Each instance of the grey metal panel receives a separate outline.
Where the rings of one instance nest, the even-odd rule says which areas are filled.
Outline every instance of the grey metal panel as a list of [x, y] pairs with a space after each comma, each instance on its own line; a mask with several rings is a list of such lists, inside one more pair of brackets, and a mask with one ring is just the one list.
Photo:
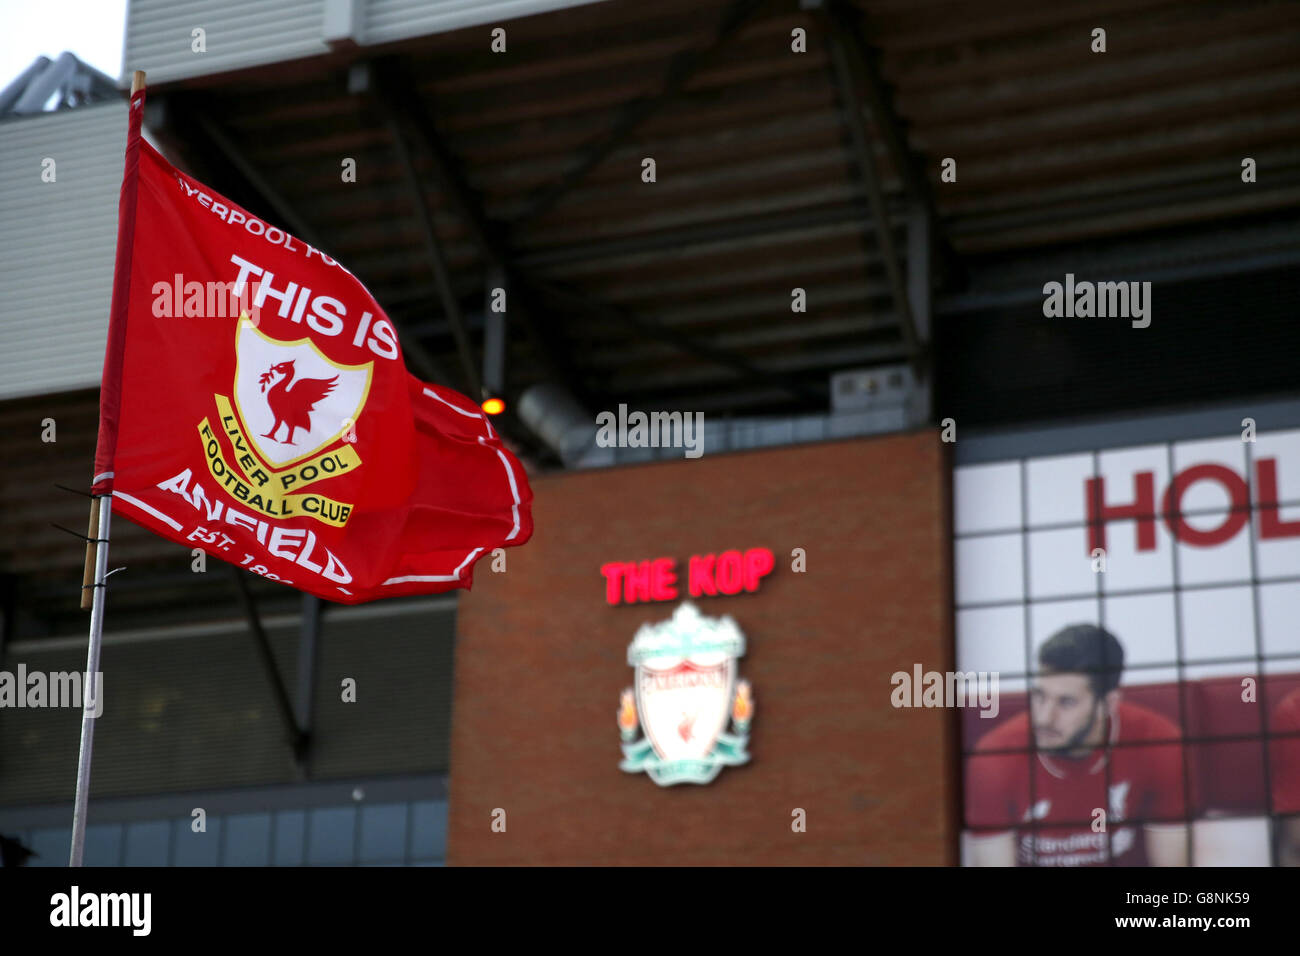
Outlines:
[[[203, 0], [131, 0], [128, 10], [123, 66], [123, 86], [133, 70], [145, 70], [151, 84], [218, 73], [330, 52], [323, 38], [325, 0], [226, 0], [218, 4]], [[205, 30], [206, 53], [192, 52], [194, 28]]]
[[[375, 607], [375, 617], [350, 616], [332, 611], [326, 614], [315, 691], [311, 770], [313, 779], [322, 780], [384, 774], [446, 772], [450, 763], [450, 733], [452, 712], [455, 611], [435, 599], [425, 598], [411, 604], [429, 610], [385, 617], [382, 603]], [[356, 680], [356, 701], [342, 703], [341, 686], [344, 678]]]
[[[900, 403], [826, 415], [725, 420], [707, 417], [700, 432], [691, 435], [703, 455], [716, 454], [751, 449], [863, 437], [903, 431], [924, 426], [919, 412], [920, 395], [914, 394], [905, 397]], [[686, 459], [686, 447], [603, 447], [595, 444], [594, 433], [591, 442], [582, 453], [566, 464], [571, 469], [589, 469], [618, 466], [656, 460]]]
[[[361, 778], [344, 781], [313, 782], [259, 787], [247, 787], [177, 794], [153, 793], [138, 797], [96, 799], [91, 806], [97, 823], [126, 823], [152, 820], [162, 817], [188, 818], [194, 806], [202, 806], [210, 816], [304, 809], [345, 805], [354, 802], [354, 789], [361, 788], [368, 804], [389, 803], [417, 800], [446, 800], [449, 788], [448, 773]], [[71, 801], [65, 803], [0, 806], [0, 833], [10, 834], [29, 827], [41, 828], [71, 825], [72, 812]]]
[[602, 0], [370, 0], [366, 9], [362, 42], [370, 44], [450, 31], [489, 23], [496, 24], [540, 13], [589, 4]]
[[[121, 85], [125, 85], [132, 70], [145, 70], [151, 83], [168, 82], [329, 53], [330, 45], [325, 41], [327, 0], [229, 0], [217, 5], [204, 0], [131, 0], [128, 11]], [[481, 24], [503, 22], [538, 13], [593, 3], [601, 0], [371, 0], [361, 13], [358, 43], [373, 44], [450, 31]], [[194, 28], [205, 30], [206, 52], [197, 53], [192, 50]]]
[[[115, 632], [108, 621], [103, 658], [103, 713], [97, 723], [92, 799], [123, 798], [171, 792], [288, 784], [296, 778], [291, 755], [268, 682], [244, 623], [219, 619], [224, 609], [214, 607], [207, 626], [160, 628], [145, 633]], [[402, 774], [444, 773], [448, 770], [456, 611], [444, 599], [427, 597], [358, 608], [331, 608], [324, 617], [309, 775], [316, 781]], [[78, 749], [79, 708], [6, 708], [0, 716], [0, 807], [65, 802], [72, 798]], [[84, 638], [50, 638], [11, 644], [2, 667], [9, 672], [73, 672], [85, 667]], [[263, 620], [280, 674], [293, 675], [300, 631], [292, 615]], [[357, 681], [356, 702], [341, 702], [341, 681], [349, 676]], [[295, 701], [299, 691], [290, 679], [289, 696]]]
[[[92, 797], [136, 796], [143, 793], [289, 782], [292, 778], [292, 761], [265, 674], [261, 672], [252, 642], [246, 633], [236, 632], [181, 639], [107, 646], [101, 659], [103, 712], [96, 722]], [[70, 799], [74, 785], [81, 714], [77, 708], [5, 709], [5, 727], [0, 737], [0, 804], [60, 802]], [[86, 667], [83, 648], [7, 654], [5, 669], [16, 674], [20, 663], [31, 672], [75, 672]], [[268, 636], [282, 673], [292, 672], [297, 636], [292, 628], [268, 626]]]
[[[127, 127], [127, 104], [120, 102], [7, 121], [0, 128], [0, 302], [0, 399], [96, 386], [101, 376], [114, 268], [118, 201]], [[55, 182], [42, 182], [43, 159], [55, 160]]]

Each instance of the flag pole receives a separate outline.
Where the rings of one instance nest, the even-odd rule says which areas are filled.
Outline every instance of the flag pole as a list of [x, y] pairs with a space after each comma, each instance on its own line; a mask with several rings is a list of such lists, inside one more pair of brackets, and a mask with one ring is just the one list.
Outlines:
[[[83, 710], [69, 867], [81, 867], [83, 859], [96, 712], [102, 712], [103, 688], [99, 686], [100, 657], [105, 606], [108, 550], [112, 507], [111, 482], [107, 490], [92, 498], [80, 606], [91, 609], [87, 661], [83, 689]], [[120, 336], [124, 319], [126, 289], [121, 281], [125, 270], [129, 286], [129, 266], [134, 227], [134, 208], [119, 213], [114, 299], [110, 321], [109, 346], [105, 376], [120, 374], [120, 352], [114, 364], [112, 357], [115, 332]], [[132, 144], [130, 137], [138, 133], [139, 117], [133, 117], [130, 124], [123, 195], [126, 200], [126, 181], [133, 185]], [[130, 104], [145, 85], [145, 72], [135, 70], [132, 81]], [[106, 476], [96, 476], [95, 484], [111, 476], [111, 472]], [[134, 187], [130, 191], [130, 204], [134, 205]], [[123, 223], [128, 223], [129, 235], [124, 235]], [[111, 386], [116, 394], [117, 384], [115, 380]]]
[[95, 720], [95, 713], [102, 699], [102, 688], [97, 685], [104, 613], [105, 589], [111, 510], [111, 492], [94, 500], [96, 515], [94, 583], [89, 590], [93, 591], [88, 653], [83, 692], [83, 712], [69, 867], [82, 866]]

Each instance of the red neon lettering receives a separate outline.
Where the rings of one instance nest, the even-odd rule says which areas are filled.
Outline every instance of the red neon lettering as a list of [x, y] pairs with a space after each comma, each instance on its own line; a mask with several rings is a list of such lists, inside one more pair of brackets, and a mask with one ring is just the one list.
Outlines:
[[691, 596], [696, 597], [703, 595], [715, 596], [717, 592], [714, 583], [713, 569], [715, 557], [712, 553], [704, 556], [691, 556], [689, 567], [689, 590]]
[[606, 599], [608, 604], [615, 605], [620, 603], [620, 596], [623, 573], [628, 564], [624, 562], [610, 562], [601, 566], [600, 570], [606, 581]]
[[608, 604], [615, 605], [625, 601], [629, 603], [672, 600], [677, 598], [675, 560], [671, 558], [661, 558], [653, 561], [631, 562], [612, 562], [602, 565], [600, 570], [606, 581], [606, 600]]
[[739, 592], [743, 586], [742, 558], [739, 550], [728, 550], [718, 556], [715, 573], [715, 582], [718, 590], [728, 595], [733, 595]]
[[[742, 589], [752, 592], [757, 590], [762, 579], [774, 569], [775, 559], [771, 549], [755, 548], [743, 552], [733, 549], [716, 556], [712, 554], [694, 556], [690, 559], [688, 575], [689, 593], [694, 597], [738, 594]], [[606, 602], [610, 604], [676, 600], [679, 592], [676, 559], [666, 557], [651, 561], [606, 563], [599, 568], [606, 582]]]
[[651, 561], [642, 561], [637, 563], [632, 563], [627, 566], [624, 577], [624, 597], [627, 603], [650, 600], [651, 584]]
[[764, 548], [748, 549], [744, 555], [744, 585], [746, 590], [752, 592], [756, 591], [761, 579], [774, 569], [774, 556], [771, 550]]
[[651, 599], [657, 601], [674, 600], [677, 596], [675, 566], [675, 560], [671, 558], [660, 558], [652, 562], [650, 588]]

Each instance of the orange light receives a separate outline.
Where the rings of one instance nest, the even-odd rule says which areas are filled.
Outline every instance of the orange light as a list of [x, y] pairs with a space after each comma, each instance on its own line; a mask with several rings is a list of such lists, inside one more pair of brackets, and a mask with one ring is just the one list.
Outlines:
[[621, 694], [620, 709], [618, 716], [618, 722], [621, 729], [628, 732], [633, 731], [637, 724], [636, 710], [631, 690], [626, 690]]
[[754, 709], [749, 682], [743, 680], [739, 682], [733, 704], [732, 717], [738, 723], [745, 723], [752, 718]]
[[505, 408], [505, 403], [502, 399], [495, 397], [484, 400], [481, 406], [484, 412], [490, 415], [497, 415], [503, 412]]

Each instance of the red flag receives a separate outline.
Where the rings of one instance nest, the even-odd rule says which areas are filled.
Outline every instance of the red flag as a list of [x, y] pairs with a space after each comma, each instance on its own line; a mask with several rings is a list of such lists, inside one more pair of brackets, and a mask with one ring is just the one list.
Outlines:
[[524, 544], [532, 534], [531, 492], [522, 468], [474, 402], [450, 389], [421, 382], [406, 371], [394, 327], [361, 282], [328, 255], [256, 217], [173, 167], [139, 136], [144, 91], [132, 96], [125, 173], [121, 195], [116, 273], [103, 381], [94, 492], [112, 493], [114, 511], [174, 542], [342, 604], [471, 586], [473, 564], [496, 548]]

